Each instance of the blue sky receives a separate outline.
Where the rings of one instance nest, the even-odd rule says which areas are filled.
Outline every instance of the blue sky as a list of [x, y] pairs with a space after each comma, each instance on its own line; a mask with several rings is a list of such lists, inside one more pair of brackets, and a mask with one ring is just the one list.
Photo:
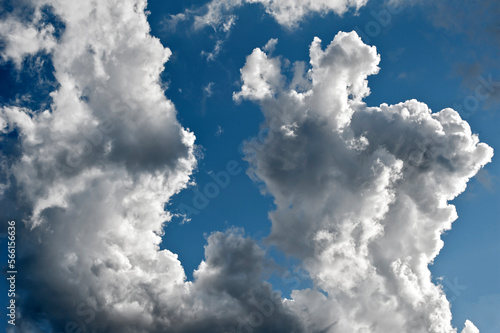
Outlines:
[[[173, 26], [169, 23], [172, 16], [182, 13], [203, 14], [208, 1], [166, 1], [150, 0], [147, 7], [151, 33], [173, 52], [160, 76], [165, 95], [176, 106], [178, 123], [195, 134], [197, 165], [191, 179], [197, 182], [171, 197], [164, 207], [174, 214], [182, 213], [179, 207], [195, 207], [193, 200], [209, 184], [214, 185], [213, 176], [229, 168], [234, 171], [227, 186], [218, 186], [218, 193], [186, 221], [182, 216], [175, 216], [165, 227], [160, 247], [177, 254], [189, 281], [196, 281], [193, 272], [205, 258], [207, 239], [211, 233], [235, 228], [244, 228], [246, 236], [256, 241], [281, 267], [266, 272], [265, 277], [283, 297], [290, 298], [293, 289], [312, 288], [313, 282], [305, 274], [298, 285], [290, 279], [287, 270], [294, 276], [301, 260], [285, 253], [268, 241], [272, 223], [268, 213], [277, 209], [273, 194], [261, 192], [265, 184], [249, 177], [242, 147], [244, 141], [256, 136], [266, 119], [258, 104], [251, 101], [234, 102], [233, 93], [242, 90], [241, 71], [254, 48], [263, 48], [272, 37], [279, 40], [271, 56], [280, 56], [281, 62], [309, 61], [309, 47], [315, 37], [320, 37], [324, 49], [339, 31], [360, 31], [364, 43], [375, 46], [381, 58], [379, 73], [368, 77], [371, 94], [364, 99], [368, 106], [390, 105], [413, 99], [426, 103], [434, 113], [448, 107], [456, 109], [482, 141], [497, 151], [500, 147], [499, 125], [500, 87], [500, 73], [498, 69], [498, 32], [486, 8], [466, 1], [459, 8], [445, 7], [456, 4], [449, 1], [443, 2], [443, 7], [425, 2], [402, 6], [387, 22], [381, 22], [377, 13], [387, 13], [388, 5], [383, 1], [371, 0], [356, 12], [352, 9], [340, 17], [334, 12], [310, 13], [293, 28], [282, 26], [258, 4], [248, 4], [232, 9], [230, 14], [238, 17], [229, 33], [210, 26], [194, 29], [192, 17]], [[442, 237], [445, 245], [430, 267], [434, 283], [441, 283], [451, 305], [452, 323], [460, 332], [467, 318], [482, 332], [491, 333], [499, 331], [500, 287], [496, 277], [500, 276], [500, 266], [497, 255], [500, 250], [499, 201], [500, 160], [495, 156], [469, 183], [467, 190], [451, 202], [456, 206], [459, 217]], [[14, 104], [37, 110], [45, 109], [52, 100], [47, 94], [58, 87], [50, 54], [42, 53], [38, 57], [46, 62], [35, 70], [28, 68], [31, 60], [26, 60], [24, 69], [16, 69], [13, 61], [5, 60], [0, 67], [0, 101], [3, 107]], [[484, 83], [492, 78], [491, 97], [479, 100], [476, 91], [488, 91]], [[3, 134], [3, 155], [9, 156], [18, 154]], [[222, 41], [220, 52], [210, 59], [205, 55], [214, 50], [218, 40]], [[10, 140], [19, 140], [15, 132], [9, 132]], [[20, 102], [15, 99], [30, 94], [29, 98]], [[52, 328], [61, 327], [57, 317]], [[2, 237], [2, 252], [7, 247]], [[45, 328], [39, 323], [39, 331]]]

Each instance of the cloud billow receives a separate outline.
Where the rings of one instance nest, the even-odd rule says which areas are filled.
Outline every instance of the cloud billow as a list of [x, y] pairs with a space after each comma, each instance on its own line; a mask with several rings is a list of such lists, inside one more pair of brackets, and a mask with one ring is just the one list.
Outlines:
[[[394, 105], [383, 104], [379, 107], [367, 107], [362, 99], [370, 94], [366, 77], [377, 73], [380, 59], [375, 48], [364, 44], [355, 32], [341, 33], [323, 50], [320, 39], [315, 38], [310, 48], [310, 69], [306, 72], [303, 64], [297, 64], [293, 79], [289, 80], [281, 73], [281, 58], [272, 58], [259, 49], [254, 50], [241, 70], [242, 88], [232, 96], [237, 101], [247, 99], [259, 104], [266, 118], [263, 126], [270, 129], [266, 137], [247, 141], [246, 148], [250, 176], [262, 182], [265, 190], [274, 196], [277, 209], [270, 213], [272, 228], [268, 241], [279, 246], [286, 253], [309, 261], [307, 267], [317, 290], [294, 290], [287, 304], [302, 320], [308, 332], [457, 332], [451, 325], [450, 306], [440, 286], [434, 285], [428, 268], [443, 246], [441, 236], [457, 217], [455, 207], [448, 202], [465, 190], [467, 181], [492, 159], [493, 150], [472, 133], [469, 125], [451, 108], [433, 114], [424, 103], [413, 100]], [[469, 321], [465, 333], [474, 326]]]

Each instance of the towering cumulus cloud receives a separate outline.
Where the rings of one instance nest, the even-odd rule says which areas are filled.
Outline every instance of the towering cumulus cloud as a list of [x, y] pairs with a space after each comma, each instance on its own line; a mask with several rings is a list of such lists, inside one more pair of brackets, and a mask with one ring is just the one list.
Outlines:
[[[4, 191], [19, 208], [15, 217], [18, 221], [25, 220], [28, 229], [22, 238], [24, 254], [23, 271], [24, 284], [28, 289], [20, 314], [36, 323], [47, 316], [56, 331], [64, 331], [67, 324], [90, 319], [89, 308], [107, 319], [108, 328], [117, 323], [139, 327], [154, 321], [147, 295], [165, 293], [184, 280], [184, 272], [175, 254], [168, 251], [158, 251], [163, 224], [170, 216], [163, 211], [163, 203], [187, 183], [195, 162], [193, 155], [194, 135], [181, 127], [177, 121], [175, 108], [165, 97], [157, 80], [171, 52], [149, 35], [149, 29], [144, 12], [145, 1], [53, 1], [31, 2], [32, 11], [38, 12], [45, 6], [51, 6], [54, 12], [66, 25], [64, 33], [52, 48], [52, 59], [59, 88], [52, 93], [53, 102], [50, 110], [36, 113], [15, 107], [4, 107], [0, 114], [1, 132], [18, 131], [20, 156], [3, 161], [2, 170], [8, 180]], [[34, 31], [39, 28], [35, 20], [14, 31]], [[36, 41], [51, 28], [45, 27], [42, 32], [30, 34]], [[4, 54], [20, 56], [34, 54], [37, 50]], [[22, 320], [17, 324], [29, 331], [30, 320]], [[98, 319], [88, 323], [98, 328]], [[6, 49], [11, 51], [16, 46], [8, 44]], [[44, 43], [38, 43], [40, 48], [47, 49]]]
[[[164, 224], [172, 216], [164, 210], [164, 204], [175, 193], [185, 187], [196, 162], [193, 153], [195, 136], [177, 123], [175, 106], [165, 97], [158, 78], [171, 52], [150, 35], [145, 13], [145, 1], [126, 0], [84, 1], [49, 0], [36, 2], [22, 1], [24, 8], [12, 11], [0, 27], [5, 42], [2, 57], [21, 66], [25, 58], [48, 54], [53, 63], [58, 87], [51, 95], [53, 101], [49, 110], [39, 112], [14, 106], [0, 108], [0, 126], [3, 147], [10, 143], [11, 148], [3, 150], [1, 168], [2, 220], [15, 219], [19, 225], [20, 294], [16, 332], [170, 332], [228, 332], [240, 330], [247, 325], [247, 316], [261, 306], [270, 315], [253, 318], [265, 332], [297, 332], [301, 326], [283, 305], [279, 294], [260, 279], [266, 264], [263, 250], [237, 230], [213, 234], [207, 238], [206, 258], [195, 273], [195, 282], [187, 282], [184, 271], [175, 254], [159, 248]], [[49, 21], [40, 21], [39, 16], [48, 9], [65, 25], [60, 37], [52, 33], [56, 30]], [[25, 19], [26, 10], [32, 14]]]
[[[315, 289], [295, 290], [286, 304], [302, 319], [307, 332], [392, 332], [433, 333], [456, 332], [451, 323], [450, 305], [440, 287], [432, 283], [428, 267], [444, 245], [439, 236], [457, 219], [455, 207], [447, 203], [465, 190], [467, 181], [493, 156], [492, 148], [480, 142], [456, 111], [448, 108], [433, 114], [425, 104], [412, 100], [395, 105], [383, 104], [379, 107], [367, 107], [362, 99], [370, 94], [366, 78], [378, 72], [379, 57], [375, 48], [365, 45], [355, 33], [340, 32], [324, 51], [319, 39], [315, 38], [310, 48], [310, 70], [303, 62], [293, 65], [293, 78], [282, 73], [280, 58], [271, 58], [260, 49], [255, 49], [241, 70], [242, 88], [233, 96], [236, 101], [247, 99], [259, 103], [266, 120], [263, 126], [270, 129], [267, 134], [246, 143], [245, 150], [250, 166], [249, 174], [264, 183], [264, 189], [274, 196], [277, 209], [270, 214], [273, 229], [268, 239], [288, 254], [301, 258], [313, 281]], [[469, 320], [463, 332], [478, 331]]]

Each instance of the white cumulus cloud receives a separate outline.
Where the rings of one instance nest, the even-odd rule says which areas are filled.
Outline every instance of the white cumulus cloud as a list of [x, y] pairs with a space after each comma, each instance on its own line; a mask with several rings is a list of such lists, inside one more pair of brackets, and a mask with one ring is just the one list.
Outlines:
[[259, 103], [266, 120], [263, 126], [270, 129], [267, 135], [246, 142], [246, 158], [250, 164], [249, 176], [262, 182], [263, 189], [274, 196], [277, 209], [270, 213], [273, 229], [267, 241], [278, 245], [286, 253], [303, 259], [316, 289], [295, 290], [286, 304], [302, 318], [307, 332], [457, 332], [451, 325], [450, 306], [441, 287], [432, 283], [429, 267], [443, 246], [441, 235], [457, 217], [455, 207], [448, 202], [465, 190], [467, 182], [492, 158], [493, 150], [472, 133], [469, 125], [451, 108], [434, 113], [423, 103], [411, 100], [398, 104], [369, 107], [361, 100], [370, 93], [366, 77], [377, 73], [380, 59], [375, 48], [365, 45], [355, 33], [340, 32], [324, 50], [318, 37], [311, 43], [309, 71], [302, 63], [295, 66], [295, 78], [287, 80], [281, 72], [281, 59], [270, 57], [260, 49], [255, 49], [242, 69], [242, 89], [233, 95], [235, 100], [248, 99]]
[[479, 333], [479, 331], [475, 326], [473, 323], [468, 320], [467, 320], [465, 324], [465, 327], [462, 333]]
[[37, 7], [30, 22], [22, 22], [13, 15], [9, 15], [5, 19], [0, 21], [0, 40], [3, 45], [1, 56], [4, 61], [12, 60], [19, 69], [23, 60], [26, 56], [35, 54], [41, 51], [50, 52], [56, 44], [55, 35], [54, 37], [55, 30], [54, 26], [43, 21], [43, 17], [41, 7]]

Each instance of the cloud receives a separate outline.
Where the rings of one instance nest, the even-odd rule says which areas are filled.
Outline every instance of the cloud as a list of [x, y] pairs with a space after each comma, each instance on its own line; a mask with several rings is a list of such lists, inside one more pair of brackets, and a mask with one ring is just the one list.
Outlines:
[[[38, 12], [43, 4], [51, 6], [54, 12], [67, 26], [61, 39], [49, 49], [60, 87], [51, 94], [53, 101], [50, 110], [37, 113], [16, 107], [3, 107], [0, 112], [0, 129], [4, 135], [17, 131], [19, 156], [2, 156], [2, 175], [5, 180], [2, 207], [14, 203], [17, 211], [2, 211], [2, 220], [13, 219], [25, 222], [20, 255], [25, 269], [22, 282], [28, 292], [21, 303], [28, 305], [19, 311], [29, 326], [46, 315], [53, 326], [63, 330], [68, 319], [77, 317], [77, 308], [88, 301], [95, 311], [102, 306], [102, 317], [108, 317], [110, 327], [123, 318], [142, 326], [151, 320], [151, 314], [139, 307], [148, 303], [147, 287], [159, 281], [166, 281], [159, 289], [167, 290], [184, 281], [185, 275], [176, 255], [168, 251], [159, 251], [164, 222], [171, 218], [163, 209], [163, 203], [185, 186], [196, 161], [193, 154], [194, 135], [182, 128], [177, 121], [175, 107], [165, 98], [159, 83], [159, 75], [171, 52], [149, 35], [149, 28], [143, 11], [145, 2], [121, 2], [77, 3], [49, 1], [32, 3]], [[25, 36], [29, 45], [38, 43], [39, 34]], [[7, 20], [3, 23], [17, 28], [21, 23]], [[18, 52], [18, 61], [31, 52]], [[97, 297], [105, 302], [99, 306]]]
[[219, 125], [218, 124], [217, 129], [215, 135], [215, 136], [219, 137], [224, 133], [224, 129]]
[[56, 27], [46, 21], [46, 12], [44, 7], [39, 6], [34, 9], [29, 21], [22, 22], [17, 16], [17, 10], [10, 14], [5, 14], [5, 17], [0, 22], [0, 42], [2, 47], [1, 56], [3, 61], [13, 61], [17, 68], [19, 69], [24, 58], [30, 55], [34, 55], [39, 52], [49, 52], [56, 46], [56, 36], [57, 32]]
[[278, 39], [274, 38], [272, 39], [270, 39], [263, 48], [264, 51], [268, 54], [272, 54], [275, 50], [276, 46], [278, 42]]
[[323, 0], [317, 1], [309, 0], [305, 1], [297, 0], [213, 0], [205, 6], [205, 14], [196, 17], [196, 26], [200, 27], [207, 26], [217, 26], [222, 22], [226, 14], [231, 12], [235, 9], [249, 3], [256, 3], [262, 5], [267, 13], [273, 17], [279, 24], [290, 28], [295, 26], [307, 16], [311, 13], [325, 14], [332, 11], [338, 15], [342, 15], [352, 8], [357, 10], [366, 4], [368, 0]]
[[268, 59], [266, 53], [259, 49], [255, 49], [250, 57], [248, 57], [244, 68], [241, 69], [241, 76], [244, 83], [241, 88], [241, 91], [233, 94], [233, 99], [238, 102], [242, 99], [258, 100], [273, 96], [274, 92], [272, 86], [278, 86], [282, 77], [280, 73], [279, 60], [277, 59]]
[[187, 11], [194, 15], [194, 25], [195, 29], [200, 29], [205, 27], [210, 26], [215, 29], [219, 29], [220, 28], [225, 31], [229, 31], [233, 24], [236, 17], [230, 13], [235, 9], [243, 5], [243, 0], [216, 0], [208, 3], [198, 10], [204, 12], [204, 14], [198, 13], [199, 12]]
[[224, 233], [217, 232], [208, 237], [208, 244], [205, 248], [205, 260], [194, 273], [195, 281], [193, 285], [196, 292], [194, 301], [198, 302], [204, 299], [210, 300], [206, 309], [206, 316], [214, 322], [212, 327], [202, 323], [195, 332], [214, 330], [218, 332], [242, 332], [255, 329], [259, 332], [304, 332], [300, 322], [289, 309], [284, 306], [280, 294], [272, 291], [271, 284], [260, 281], [267, 265], [274, 265], [265, 257], [265, 253], [252, 239], [244, 238], [241, 229], [231, 229]]
[[[130, 0], [123, 1], [75, 2], [52, 0], [31, 3], [35, 10], [47, 5], [65, 25], [64, 33], [48, 49], [59, 87], [51, 93], [52, 102], [50, 109], [38, 112], [15, 106], [3, 106], [0, 110], [0, 131], [2, 142], [11, 145], [10, 149], [2, 149], [0, 174], [2, 197], [0, 202], [2, 221], [15, 220], [18, 224], [18, 265], [23, 274], [18, 275], [19, 291], [17, 333], [51, 329], [56, 332], [80, 330], [102, 332], [228, 332], [257, 327], [263, 332], [302, 332], [300, 323], [282, 303], [281, 296], [260, 278], [268, 267], [264, 250], [238, 230], [212, 234], [207, 239], [206, 258], [195, 273], [195, 281], [188, 281], [177, 255], [168, 250], [160, 250], [164, 228], [172, 216], [163, 209], [171, 197], [186, 187], [195, 164], [195, 135], [178, 124], [174, 104], [164, 97], [159, 75], [172, 52], [149, 34], [150, 29], [144, 11], [147, 2]], [[14, 16], [2, 23], [15, 32], [22, 25]], [[40, 34], [28, 34], [26, 44], [38, 46]], [[24, 50], [14, 54], [19, 64], [33, 52]], [[13, 42], [1, 55], [8, 58], [18, 45]]]
[[377, 73], [380, 59], [375, 48], [365, 45], [355, 33], [340, 32], [324, 50], [320, 39], [315, 38], [310, 47], [310, 65], [306, 72], [303, 65], [295, 66], [295, 76], [288, 83], [281, 71], [281, 59], [270, 57], [260, 49], [255, 49], [241, 70], [242, 88], [233, 95], [236, 101], [247, 99], [259, 104], [266, 120], [262, 127], [269, 129], [264, 136], [248, 141], [245, 146], [246, 158], [250, 164], [249, 175], [262, 183], [262, 189], [274, 196], [277, 209], [270, 213], [273, 228], [267, 242], [278, 245], [285, 253], [303, 259], [316, 289], [294, 290], [287, 305], [302, 319], [307, 332], [452, 332], [450, 306], [440, 286], [434, 285], [428, 268], [443, 246], [441, 235], [457, 217], [455, 207], [448, 202], [465, 190], [468, 180], [492, 159], [493, 150], [477, 138], [455, 110], [447, 109], [434, 113], [423, 103], [413, 100], [394, 105], [383, 104], [378, 107], [369, 107], [361, 100], [370, 94], [367, 77]]
[[468, 320], [467, 320], [465, 324], [465, 327], [462, 333], [479, 333], [479, 330], [475, 327], [473, 323]]
[[201, 55], [205, 57], [206, 57], [207, 61], [215, 61], [215, 60], [221, 51], [224, 43], [224, 40], [220, 39], [218, 39], [214, 48], [213, 51], [209, 52], [202, 50]]

